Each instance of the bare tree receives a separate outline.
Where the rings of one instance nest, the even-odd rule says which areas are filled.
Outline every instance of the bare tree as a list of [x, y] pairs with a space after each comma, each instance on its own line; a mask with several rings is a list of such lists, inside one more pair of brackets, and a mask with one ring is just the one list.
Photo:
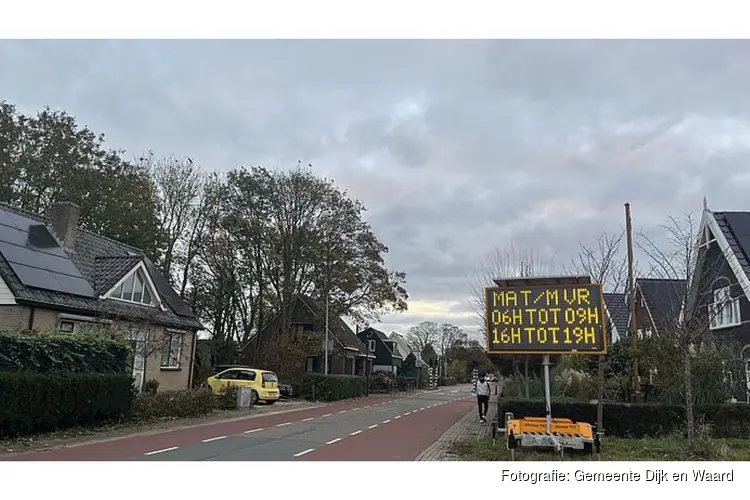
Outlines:
[[593, 282], [601, 283], [606, 292], [619, 293], [625, 291], [627, 283], [627, 259], [622, 250], [622, 244], [625, 234], [624, 230], [617, 233], [603, 232], [597, 240], [596, 246], [588, 246], [581, 241], [578, 255], [571, 260], [570, 271], [576, 274], [589, 276]]
[[[473, 273], [468, 279], [470, 294], [470, 305], [477, 321], [485, 335], [487, 336], [485, 318], [485, 288], [495, 286], [494, 280], [507, 278], [540, 277], [552, 275], [554, 267], [553, 259], [547, 257], [532, 249], [518, 248], [512, 241], [508, 247], [498, 247], [488, 254], [476, 267]], [[521, 374], [517, 356], [513, 356], [513, 371], [516, 376], [523, 379], [525, 396], [529, 398], [529, 355], [524, 355], [524, 370]]]
[[432, 322], [423, 322], [410, 328], [406, 335], [406, 340], [415, 352], [422, 353], [427, 346], [435, 348], [440, 336], [439, 324]]
[[683, 375], [683, 395], [688, 443], [693, 446], [695, 437], [694, 400], [692, 362], [694, 356], [703, 343], [710, 340], [710, 325], [716, 316], [723, 313], [725, 307], [731, 307], [731, 304], [711, 304], [712, 287], [720, 274], [722, 260], [710, 251], [715, 242], [699, 244], [699, 221], [691, 214], [680, 217], [669, 216], [666, 223], [660, 227], [665, 237], [664, 244], [659, 244], [651, 237], [639, 231], [636, 244], [649, 260], [651, 276], [659, 279], [684, 281], [684, 288], [677, 288], [673, 296], [662, 298], [673, 302], [674, 309], [680, 311], [679, 317], [667, 318], [657, 333], [680, 353]]

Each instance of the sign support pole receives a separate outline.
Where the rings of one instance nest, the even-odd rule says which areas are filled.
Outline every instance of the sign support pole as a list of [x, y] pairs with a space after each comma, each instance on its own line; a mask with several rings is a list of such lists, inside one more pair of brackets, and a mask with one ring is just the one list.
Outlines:
[[543, 354], [543, 360], [545, 387], [546, 413], [546, 431], [549, 435], [551, 432], [551, 422], [552, 418], [551, 413], [551, 399], [550, 376], [550, 358], [549, 354]]

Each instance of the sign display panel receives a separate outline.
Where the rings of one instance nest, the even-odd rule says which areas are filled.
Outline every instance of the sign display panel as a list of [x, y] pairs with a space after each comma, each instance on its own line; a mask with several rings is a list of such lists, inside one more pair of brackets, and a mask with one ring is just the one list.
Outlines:
[[485, 289], [485, 297], [488, 352], [495, 354], [606, 354], [606, 323], [600, 284], [577, 284], [573, 285], [537, 285], [518, 287], [498, 287]]

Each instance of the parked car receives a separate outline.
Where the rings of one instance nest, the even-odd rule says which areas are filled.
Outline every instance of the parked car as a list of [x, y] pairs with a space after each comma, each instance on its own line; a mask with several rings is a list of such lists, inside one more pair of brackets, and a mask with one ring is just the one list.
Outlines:
[[279, 383], [278, 385], [280, 396], [281, 398], [288, 399], [292, 398], [293, 394], [293, 390], [291, 385], [289, 384], [283, 383]]
[[226, 391], [228, 387], [246, 387], [251, 389], [251, 403], [254, 404], [260, 400], [268, 404], [274, 404], [280, 397], [280, 391], [278, 385], [278, 379], [275, 373], [270, 371], [260, 369], [244, 367], [233, 367], [224, 370], [208, 378], [207, 383], [214, 394], [221, 394]]

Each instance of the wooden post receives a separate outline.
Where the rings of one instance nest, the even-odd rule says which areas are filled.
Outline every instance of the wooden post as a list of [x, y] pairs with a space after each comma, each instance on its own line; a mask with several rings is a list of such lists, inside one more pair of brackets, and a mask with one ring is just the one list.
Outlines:
[[[637, 344], [637, 337], [635, 289], [635, 285], [633, 265], [633, 254], [632, 227], [630, 209], [630, 203], [625, 203], [626, 226], [627, 248], [628, 272], [628, 286], [630, 322], [629, 331], [631, 345], [635, 348]], [[632, 401], [638, 403], [640, 400], [639, 373], [637, 356], [634, 356], [632, 366], [632, 380], [631, 385], [632, 397]]]

